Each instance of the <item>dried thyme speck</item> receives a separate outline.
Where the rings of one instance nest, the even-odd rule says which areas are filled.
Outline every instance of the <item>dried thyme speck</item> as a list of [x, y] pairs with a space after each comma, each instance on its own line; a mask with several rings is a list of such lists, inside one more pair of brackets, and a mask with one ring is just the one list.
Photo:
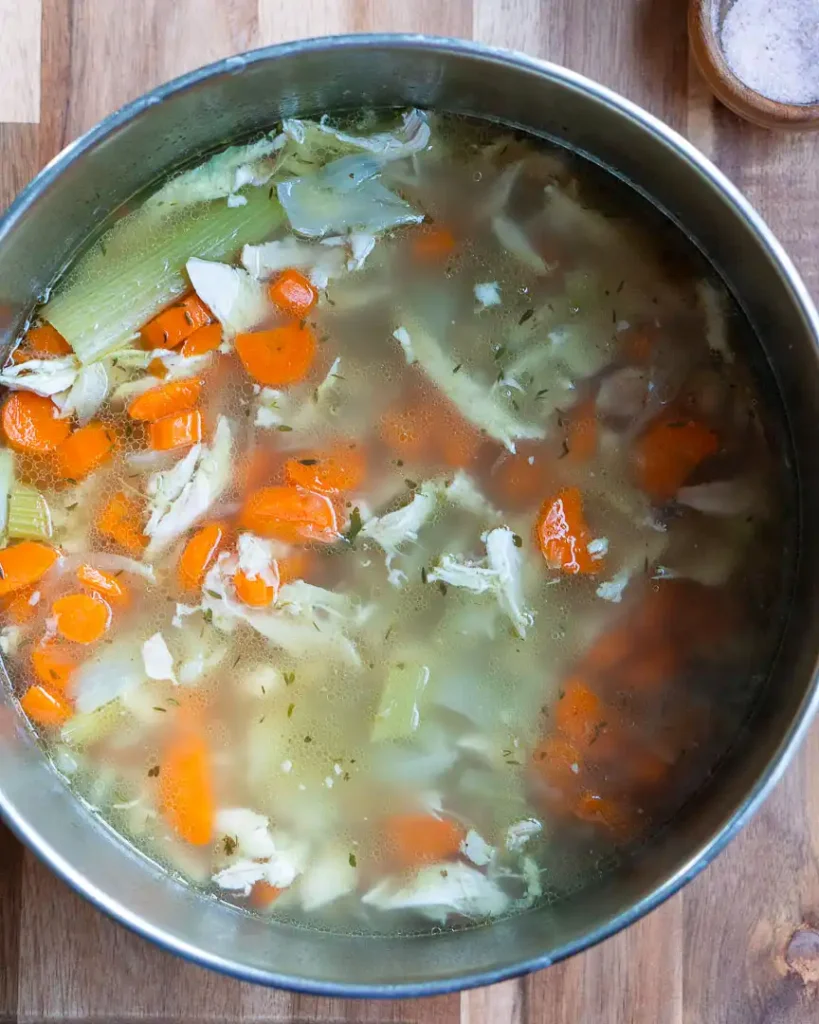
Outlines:
[[459, 363], [453, 368], [452, 372], [453, 374], [457, 374], [461, 369], [463, 364]]
[[344, 536], [347, 541], [350, 545], [354, 544], [356, 538], [363, 528], [363, 523], [358, 505], [352, 509], [350, 516], [350, 524]]
[[160, 772], [160, 765], [153, 765], [148, 771], [148, 777], [155, 778], [159, 776]]
[[427, 584], [428, 576], [427, 571], [425, 567], [422, 567], [420, 572], [422, 584]]
[[296, 676], [295, 671], [289, 671], [282, 674], [286, 685], [290, 686], [295, 682]]
[[418, 483], [410, 478], [405, 478], [404, 482], [407, 488], [414, 490], [418, 487]]
[[306, 735], [304, 738], [304, 742], [308, 744], [313, 742], [312, 741], [312, 737], [310, 735]]
[[357, 860], [355, 854], [351, 852], [348, 859], [349, 865], [353, 868], [357, 868]]
[[293, 427], [285, 424], [280, 424], [276, 429], [280, 432], [292, 432]]
[[448, 592], [448, 588], [446, 584], [443, 580], [438, 580], [437, 583], [442, 596], [446, 596], [447, 592]]
[[513, 534], [513, 542], [516, 548], [522, 548], [523, 544], [522, 538], [517, 534]]
[[163, 707], [158, 706], [154, 706], [152, 710], [163, 713], [167, 713], [167, 709]]
[[211, 624], [213, 620], [213, 613], [212, 609], [204, 609], [203, 616], [206, 623]]
[[225, 836], [223, 839], [223, 848], [226, 856], [232, 856], [235, 852], [238, 846], [238, 841], [235, 837]]
[[184, 311], [184, 318], [186, 322], [189, 326], [193, 326], [194, 322], [193, 318], [190, 313], [186, 308]]
[[292, 703], [288, 705], [287, 713], [287, 717], [291, 719], [295, 709], [295, 705], [296, 704]]
[[319, 460], [314, 458], [307, 458], [298, 460], [299, 464], [307, 467], [314, 466], [318, 464]]

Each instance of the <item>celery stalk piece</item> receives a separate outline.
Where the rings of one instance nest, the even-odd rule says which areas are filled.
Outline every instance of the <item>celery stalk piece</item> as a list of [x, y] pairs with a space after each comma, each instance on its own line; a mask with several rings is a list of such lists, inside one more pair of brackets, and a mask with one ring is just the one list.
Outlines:
[[430, 671], [428, 666], [399, 662], [391, 665], [384, 687], [378, 711], [374, 720], [371, 736], [373, 742], [407, 739], [416, 731], [420, 723], [420, 715], [419, 704], [429, 679]]
[[14, 480], [14, 455], [9, 449], [0, 449], [0, 539], [4, 538], [8, 527], [9, 499]]
[[242, 194], [248, 199], [245, 205], [230, 208], [222, 200], [188, 206], [139, 209], [116, 223], [80, 260], [59, 285], [52, 299], [42, 309], [40, 314], [66, 338], [83, 364], [92, 363], [126, 344], [146, 322], [190, 287], [183, 266], [192, 257], [217, 260], [234, 256], [245, 244], [254, 244], [269, 238], [283, 221], [282, 209], [265, 188], [249, 188]]
[[18, 484], [11, 489], [8, 505], [8, 519], [7, 528], [9, 537], [16, 539], [29, 539], [46, 540], [52, 537], [52, 522], [48, 504], [44, 496], [36, 489]]

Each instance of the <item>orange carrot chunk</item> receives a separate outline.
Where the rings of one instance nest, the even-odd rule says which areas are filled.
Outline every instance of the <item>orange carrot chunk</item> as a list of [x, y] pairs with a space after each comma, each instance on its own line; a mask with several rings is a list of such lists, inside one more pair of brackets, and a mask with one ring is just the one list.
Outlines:
[[357, 489], [363, 482], [366, 468], [363, 453], [354, 445], [338, 446], [333, 450], [324, 454], [311, 452], [306, 453], [301, 457], [288, 460], [285, 465], [285, 473], [288, 483], [324, 494], [332, 495]]
[[448, 258], [453, 252], [457, 243], [452, 231], [445, 227], [434, 225], [423, 225], [414, 235], [412, 241], [412, 252], [414, 257], [421, 262], [429, 263], [442, 262]]
[[187, 378], [182, 380], [168, 382], [151, 389], [138, 396], [131, 404], [128, 411], [131, 418], [135, 420], [153, 422], [169, 416], [176, 415], [192, 410], [198, 404], [203, 381], [197, 378]]
[[70, 718], [73, 712], [71, 705], [65, 698], [51, 692], [41, 685], [36, 684], [29, 687], [21, 700], [21, 707], [31, 721], [38, 725], [46, 727], [56, 727], [61, 725]]
[[302, 550], [293, 552], [285, 557], [277, 559], [280, 586], [298, 579], [305, 579], [310, 571], [313, 560], [310, 553]]
[[0, 551], [0, 597], [36, 582], [50, 569], [60, 555], [53, 547], [34, 541], [23, 541]]
[[34, 597], [35, 591], [34, 584], [14, 591], [0, 600], [0, 615], [7, 621], [19, 625], [26, 623], [36, 614], [40, 599]]
[[604, 826], [614, 833], [621, 835], [629, 831], [633, 824], [633, 818], [628, 809], [613, 800], [604, 798], [597, 794], [590, 792], [586, 792], [580, 798], [575, 809], [575, 813], [578, 818], [590, 823]]
[[68, 647], [56, 641], [50, 641], [40, 644], [34, 648], [31, 655], [32, 668], [37, 679], [49, 690], [65, 695], [69, 692], [71, 676], [76, 667], [76, 659]]
[[637, 440], [634, 455], [634, 465], [637, 484], [655, 501], [661, 502], [670, 500], [683, 485], [695, 469], [708, 457], [716, 453], [719, 447], [717, 435], [699, 421], [668, 416], [653, 425]]
[[72, 353], [71, 347], [64, 337], [50, 324], [46, 323], [40, 326], [32, 328], [27, 332], [23, 344], [27, 358], [42, 358], [52, 356], [66, 356]]
[[222, 342], [222, 327], [220, 323], [216, 322], [201, 327], [185, 340], [181, 350], [184, 357], [203, 355], [216, 349]]
[[112, 615], [110, 605], [97, 594], [73, 593], [57, 599], [53, 604], [52, 609], [56, 622], [57, 632], [66, 639], [78, 643], [89, 644], [99, 640], [109, 627]]
[[270, 585], [260, 576], [250, 579], [241, 568], [235, 574], [233, 580], [237, 595], [242, 602], [253, 607], [264, 607], [268, 605], [276, 598], [276, 588]]
[[68, 419], [59, 418], [59, 410], [51, 399], [26, 391], [12, 392], [3, 405], [1, 420], [3, 432], [10, 446], [19, 451], [37, 453], [52, 451], [70, 435], [70, 425]]
[[114, 434], [109, 428], [98, 422], [94, 422], [76, 430], [57, 449], [56, 454], [58, 475], [65, 480], [80, 480], [110, 459], [115, 443]]
[[198, 409], [175, 416], [169, 416], [151, 423], [149, 429], [149, 441], [152, 449], [162, 451], [191, 445], [199, 443], [202, 437], [202, 417]]
[[407, 814], [393, 817], [388, 820], [386, 828], [386, 839], [390, 853], [401, 868], [412, 868], [420, 865], [448, 859], [458, 855], [461, 843], [465, 836], [464, 829], [456, 822], [447, 818], [440, 819], [428, 814]]
[[186, 590], [198, 590], [201, 586], [207, 571], [213, 562], [220, 547], [226, 539], [228, 528], [226, 523], [220, 521], [204, 525], [194, 533], [187, 542], [180, 558], [177, 573], [180, 586]]
[[203, 736], [196, 730], [185, 725], [170, 743], [164, 755], [159, 782], [160, 805], [166, 822], [184, 840], [194, 845], [208, 845], [213, 839], [215, 805], [209, 749]]
[[566, 439], [566, 457], [570, 463], [576, 464], [590, 461], [595, 456], [597, 449], [597, 432], [596, 404], [593, 399], [588, 399], [579, 403], [570, 413]]
[[300, 319], [305, 317], [318, 300], [318, 295], [317, 291], [308, 278], [296, 269], [291, 268], [283, 271], [269, 286], [269, 295], [274, 304], [287, 314]]
[[80, 583], [101, 596], [112, 605], [127, 606], [130, 602], [130, 594], [126, 585], [116, 576], [96, 568], [86, 563], [77, 568], [76, 577]]
[[427, 450], [427, 439], [430, 425], [414, 407], [407, 407], [402, 409], [389, 410], [382, 415], [379, 425], [379, 432], [382, 439], [392, 452], [406, 461], [420, 461], [425, 457]]
[[585, 748], [595, 741], [606, 722], [606, 710], [600, 698], [580, 679], [572, 679], [566, 685], [562, 696], [558, 701], [555, 708], [555, 721], [558, 729], [571, 741], [581, 748]]
[[582, 501], [579, 489], [573, 487], [564, 489], [554, 498], [544, 503], [538, 517], [535, 530], [536, 538], [543, 556], [551, 568], [559, 569], [568, 574], [592, 574], [598, 572], [603, 564], [602, 560], [594, 560], [587, 549], [592, 538], [583, 514]]
[[273, 486], [258, 490], [248, 498], [241, 513], [240, 522], [243, 527], [265, 537], [277, 539], [290, 544], [308, 541], [335, 542], [339, 536], [337, 517], [332, 504], [326, 496], [295, 486]]
[[250, 894], [249, 901], [252, 907], [260, 910], [269, 907], [279, 896], [283, 890], [274, 886], [264, 880], [254, 883]]
[[576, 786], [581, 764], [581, 758], [577, 747], [562, 736], [548, 736], [535, 749], [532, 756], [534, 768], [552, 785], [572, 789]]
[[164, 361], [158, 357], [151, 360], [147, 367], [148, 374], [160, 379], [164, 379], [168, 374], [168, 370]]
[[315, 358], [316, 344], [312, 331], [305, 325], [293, 320], [290, 324], [269, 330], [237, 335], [235, 342], [236, 350], [247, 373], [261, 385], [279, 387], [299, 382], [307, 376]]
[[144, 344], [149, 348], [175, 348], [196, 331], [210, 322], [212, 318], [210, 311], [195, 294], [190, 294], [177, 303], [164, 310], [142, 328], [141, 334]]
[[121, 547], [133, 554], [140, 556], [149, 539], [142, 534], [142, 511], [140, 505], [132, 498], [121, 491], [113, 495], [103, 509], [97, 522], [97, 527], [100, 533], [116, 542]]

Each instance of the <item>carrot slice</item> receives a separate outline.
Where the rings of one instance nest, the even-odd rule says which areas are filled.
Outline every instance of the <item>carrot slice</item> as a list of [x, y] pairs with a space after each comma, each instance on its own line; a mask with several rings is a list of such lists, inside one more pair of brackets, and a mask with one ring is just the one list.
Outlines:
[[285, 465], [285, 475], [288, 483], [324, 494], [331, 495], [353, 490], [361, 485], [365, 476], [366, 466], [363, 454], [354, 444], [339, 446], [325, 454], [309, 452], [299, 458], [289, 459]]
[[551, 569], [559, 569], [568, 574], [593, 574], [599, 572], [604, 563], [602, 559], [594, 560], [587, 549], [592, 538], [583, 514], [582, 501], [579, 489], [573, 487], [562, 490], [556, 497], [545, 502], [540, 511], [534, 532], [541, 551]]
[[0, 600], [0, 612], [5, 620], [18, 625], [28, 622], [36, 613], [38, 605], [38, 599], [34, 599], [35, 589], [34, 584], [15, 591]]
[[457, 243], [452, 231], [445, 227], [436, 225], [423, 225], [414, 235], [412, 242], [412, 255], [421, 262], [431, 263], [444, 261], [453, 253]]
[[59, 418], [59, 410], [51, 399], [26, 391], [18, 391], [12, 393], [4, 403], [1, 416], [3, 432], [10, 446], [16, 450], [35, 453], [51, 451], [67, 439], [70, 433], [70, 425], [68, 419]]
[[235, 574], [233, 580], [237, 595], [245, 604], [254, 607], [265, 607], [273, 601], [276, 595], [276, 589], [268, 584], [261, 576], [251, 579], [240, 569]]
[[169, 416], [176, 415], [192, 410], [198, 403], [203, 382], [200, 378], [187, 378], [182, 380], [168, 382], [147, 391], [137, 397], [130, 405], [128, 411], [131, 418], [136, 420], [152, 422]]
[[80, 480], [110, 459], [115, 443], [114, 433], [100, 422], [95, 422], [78, 429], [59, 445], [56, 452], [57, 470], [60, 477], [65, 480]]
[[106, 504], [99, 516], [97, 527], [100, 532], [131, 553], [139, 556], [149, 540], [142, 534], [142, 512], [140, 504], [121, 491], [113, 495]]
[[316, 344], [312, 330], [294, 320], [291, 324], [269, 330], [242, 334], [235, 339], [236, 350], [247, 373], [262, 385], [278, 387], [299, 382], [307, 376], [315, 358]]
[[200, 443], [202, 436], [202, 417], [199, 409], [173, 416], [168, 416], [151, 423], [149, 429], [149, 441], [152, 449], [162, 451]]
[[50, 641], [41, 644], [34, 648], [31, 655], [32, 668], [38, 680], [49, 690], [65, 694], [69, 692], [71, 676], [77, 665], [75, 657], [67, 646], [55, 641]]
[[428, 426], [424, 422], [413, 407], [386, 411], [381, 418], [379, 425], [379, 432], [382, 439], [392, 451], [406, 461], [421, 461], [426, 454]]
[[533, 752], [532, 759], [535, 768], [550, 784], [570, 789], [576, 787], [581, 764], [581, 756], [576, 746], [562, 736], [549, 736], [540, 743]]
[[427, 863], [432, 863], [457, 856], [462, 842], [465, 836], [465, 831], [457, 822], [446, 818], [439, 819], [428, 814], [406, 814], [390, 818], [386, 825], [386, 840], [390, 854], [401, 868], [410, 868]]
[[635, 474], [638, 485], [654, 500], [660, 502], [670, 500], [702, 461], [717, 452], [719, 445], [717, 435], [701, 422], [668, 416], [653, 425], [637, 440], [634, 455]]
[[184, 357], [203, 355], [216, 349], [222, 343], [222, 327], [220, 323], [216, 322], [199, 328], [183, 342], [181, 351]]
[[56, 622], [57, 631], [66, 639], [78, 643], [89, 644], [99, 640], [109, 627], [112, 616], [111, 609], [107, 602], [97, 594], [73, 593], [57, 599], [53, 604], [52, 609]]
[[298, 579], [305, 579], [309, 572], [313, 562], [311, 555], [305, 551], [295, 551], [285, 557], [277, 559], [280, 586]]
[[563, 695], [558, 701], [555, 708], [555, 721], [558, 728], [566, 737], [580, 748], [586, 748], [595, 740], [606, 723], [606, 710], [600, 698], [581, 679], [573, 679], [566, 685]]
[[566, 443], [566, 458], [570, 463], [578, 464], [590, 461], [596, 455], [598, 440], [598, 425], [596, 415], [596, 404], [594, 399], [590, 398], [581, 402], [571, 411], [567, 428]]
[[628, 809], [615, 801], [604, 798], [597, 794], [590, 792], [585, 792], [580, 798], [575, 809], [575, 815], [580, 819], [587, 822], [604, 826], [614, 833], [622, 835], [630, 830], [634, 820]]
[[101, 596], [112, 605], [127, 606], [130, 602], [130, 594], [128, 588], [118, 577], [96, 568], [86, 563], [77, 568], [76, 577], [80, 583]]
[[64, 337], [50, 324], [46, 323], [40, 326], [32, 328], [27, 332], [23, 344], [28, 358], [40, 358], [52, 356], [66, 356], [72, 353], [71, 347]]
[[160, 804], [165, 820], [182, 839], [194, 845], [208, 845], [213, 837], [215, 808], [210, 753], [205, 739], [198, 730], [185, 724], [168, 745], [163, 758], [159, 783]]
[[250, 905], [256, 909], [264, 909], [270, 906], [279, 896], [283, 890], [272, 885], [265, 881], [257, 881], [252, 887], [249, 899]]
[[198, 590], [201, 586], [207, 571], [215, 559], [220, 547], [227, 539], [228, 527], [225, 522], [219, 521], [201, 527], [190, 538], [186, 544], [179, 561], [177, 573], [180, 586], [186, 590]]
[[37, 582], [49, 570], [59, 557], [59, 553], [54, 548], [36, 541], [23, 541], [0, 551], [0, 597]]
[[316, 303], [318, 299], [318, 292], [309, 280], [299, 270], [291, 268], [283, 271], [269, 286], [269, 295], [274, 304], [287, 314], [300, 319], [304, 317]]
[[289, 543], [308, 541], [335, 542], [339, 536], [337, 517], [332, 504], [326, 496], [295, 486], [274, 486], [260, 489], [250, 496], [243, 508], [240, 519], [242, 526], [262, 536], [276, 539]]
[[41, 685], [36, 684], [29, 687], [21, 700], [21, 706], [29, 719], [38, 725], [46, 727], [55, 727], [61, 725], [70, 718], [73, 712], [70, 703], [62, 697], [51, 692]]
[[192, 293], [163, 311], [141, 329], [143, 344], [150, 348], [174, 349], [198, 329], [211, 322], [212, 318], [210, 311], [196, 295]]
[[165, 362], [158, 357], [151, 360], [147, 367], [148, 374], [160, 379], [164, 379], [168, 374], [168, 369]]

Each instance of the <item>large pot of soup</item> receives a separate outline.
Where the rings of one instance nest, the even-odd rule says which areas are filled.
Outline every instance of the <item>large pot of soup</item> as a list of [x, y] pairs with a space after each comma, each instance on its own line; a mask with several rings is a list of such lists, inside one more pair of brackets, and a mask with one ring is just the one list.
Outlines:
[[17, 199], [0, 225], [4, 367], [0, 376], [0, 607], [4, 669], [0, 807], [15, 832], [63, 878], [108, 914], [171, 951], [245, 979], [334, 995], [423, 995], [498, 980], [562, 959], [627, 925], [676, 891], [726, 845], [782, 773], [816, 706], [818, 542], [806, 524], [819, 519], [817, 317], [800, 279], [766, 226], [724, 177], [681, 138], [624, 99], [564, 69], [464, 43], [389, 35], [318, 40], [258, 51], [182, 77], [113, 115], [58, 156]]

